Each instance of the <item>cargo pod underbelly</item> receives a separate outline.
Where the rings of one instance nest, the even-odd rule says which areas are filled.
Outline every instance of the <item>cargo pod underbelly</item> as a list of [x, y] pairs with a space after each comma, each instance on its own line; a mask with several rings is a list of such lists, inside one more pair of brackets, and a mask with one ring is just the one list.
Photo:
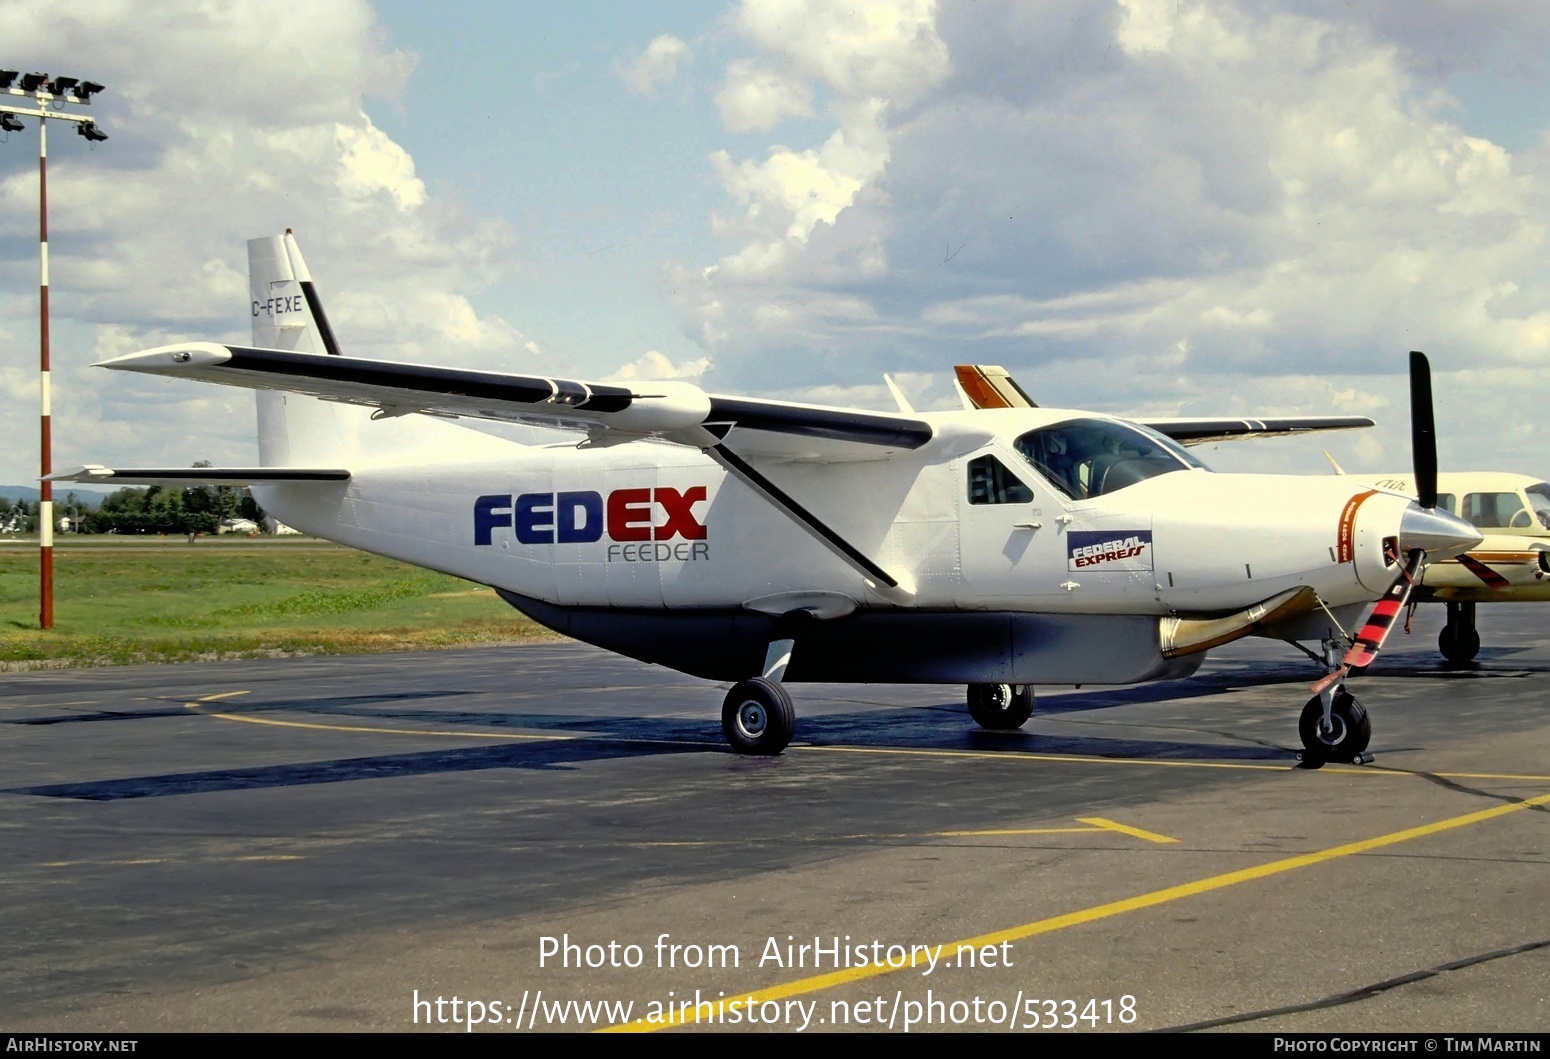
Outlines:
[[[947, 683], [1127, 684], [1188, 676], [1198, 667], [1204, 655], [1169, 660], [1161, 654], [1157, 617], [900, 610], [863, 610], [835, 620], [806, 622], [791, 633], [796, 641], [786, 681], [854, 683]], [[498, 589], [507, 603], [550, 628], [609, 650], [712, 680], [740, 680], [761, 672], [769, 642], [776, 638], [776, 617], [740, 609], [631, 609], [559, 606]]]

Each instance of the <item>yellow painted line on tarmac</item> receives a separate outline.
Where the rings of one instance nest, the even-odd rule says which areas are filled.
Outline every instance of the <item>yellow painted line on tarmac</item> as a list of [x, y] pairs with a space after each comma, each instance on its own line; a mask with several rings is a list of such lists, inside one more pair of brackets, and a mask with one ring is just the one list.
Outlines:
[[[1127, 758], [1029, 753], [1016, 751], [999, 752], [944, 749], [793, 744], [787, 751], [820, 751], [840, 753], [916, 756], [1001, 761], [1115, 765], [1286, 772], [1298, 770], [1297, 763], [1275, 764], [1189, 761], [1145, 758]], [[1382, 767], [1377, 765], [1349, 766], [1327, 764], [1319, 770], [1321, 774], [1379, 776], [1409, 778], [1423, 774], [1416, 771]], [[1482, 779], [1525, 782], [1539, 784], [1550, 783], [1550, 775], [1503, 773], [1464, 773], [1438, 772], [1424, 774], [1450, 779]]]
[[1097, 828], [1117, 832], [1158, 844], [1177, 843], [1177, 839], [1123, 824], [1104, 818], [1091, 817], [1077, 819], [1081, 822], [1093, 825]]
[[[1096, 833], [1102, 829], [1094, 827], [1085, 827], [1081, 828], [1065, 827], [1061, 828], [995, 829], [947, 831], [928, 833], [920, 836], [904, 835], [891, 835], [878, 837], [902, 838], [915, 837], [987, 837], [1055, 834]], [[867, 836], [846, 836], [850, 837], [869, 837]]]
[[[1550, 793], [1422, 825], [1217, 875], [1009, 928], [936, 946], [936, 953], [948, 950], [956, 953], [959, 947], [981, 948], [1049, 933], [1207, 893], [1499, 818], [1529, 808], [1550, 803]], [[762, 1003], [820, 991], [909, 968], [928, 961], [912, 953], [908, 961], [897, 967], [873, 966], [844, 969], [800, 979], [785, 984], [737, 994], [735, 999]], [[626, 1024], [606, 1027], [597, 1032], [652, 1032], [688, 1023], [655, 1023], [642, 1019]]]
[[[810, 835], [781, 841], [824, 842], [905, 839], [996, 837], [1069, 834], [1095, 834], [1107, 831], [1117, 832], [1154, 842], [1171, 843], [1178, 840], [1100, 818], [1085, 818], [1080, 821], [1089, 825], [1084, 827], [1054, 827], [999, 829], [956, 830], [920, 833], [860, 833], [836, 835]], [[713, 840], [646, 840], [624, 843], [633, 847], [725, 846], [734, 845], [762, 844], [770, 840], [732, 839]]]
[[[1028, 753], [1016, 751], [1000, 752], [944, 749], [792, 744], [787, 752], [819, 752], [914, 756], [974, 760], [1117, 765], [1285, 772], [1296, 768], [1295, 763], [1271, 764], [1190, 761]], [[256, 717], [203, 709], [206, 704], [251, 693], [244, 689], [205, 696], [184, 706], [205, 715], [226, 720], [283, 727], [370, 734], [398, 734], [462, 738], [531, 741], [573, 741], [582, 738], [612, 742], [719, 748], [719, 744], [704, 741], [621, 737], [593, 734], [580, 735], [530, 734], [387, 728], [362, 725], [337, 725]], [[1417, 776], [1414, 771], [1371, 766], [1324, 765], [1320, 771], [1325, 774], [1401, 777]], [[1429, 773], [1440, 778], [1550, 783], [1550, 775], [1499, 773]]]
[[[794, 745], [789, 750], [956, 758], [985, 760], [1127, 765], [1286, 772], [1296, 766], [1292, 764], [1263, 764], [1185, 761], [1138, 758], [1117, 758], [1075, 755], [1038, 754], [1014, 751], [1001, 752], [912, 748]], [[1324, 771], [1359, 773], [1371, 770], [1326, 766]]]
[[491, 739], [534, 741], [570, 741], [579, 737], [564, 735], [535, 735], [531, 734], [389, 728], [369, 726], [350, 726], [254, 717], [202, 708], [207, 704], [223, 699], [248, 694], [248, 691], [233, 691], [203, 697], [195, 701], [185, 703], [185, 707], [207, 716], [224, 720], [281, 727], [369, 734], [395, 734], [450, 737], [480, 740]]

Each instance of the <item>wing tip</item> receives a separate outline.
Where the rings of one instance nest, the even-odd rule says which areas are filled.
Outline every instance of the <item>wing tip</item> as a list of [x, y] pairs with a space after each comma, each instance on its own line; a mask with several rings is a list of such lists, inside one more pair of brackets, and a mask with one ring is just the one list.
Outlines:
[[217, 365], [230, 360], [232, 355], [230, 348], [222, 344], [210, 342], [184, 342], [152, 348], [94, 363], [94, 367], [116, 370], [163, 372]]

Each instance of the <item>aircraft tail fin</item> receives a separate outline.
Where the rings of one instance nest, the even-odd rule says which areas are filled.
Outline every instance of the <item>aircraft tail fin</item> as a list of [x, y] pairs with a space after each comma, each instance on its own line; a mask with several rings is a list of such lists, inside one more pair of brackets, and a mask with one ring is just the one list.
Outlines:
[[256, 347], [340, 355], [338, 343], [291, 230], [287, 229], [284, 235], [250, 240], [248, 244], [253, 343]]
[[[260, 464], [265, 467], [334, 467], [354, 469], [375, 464], [424, 462], [436, 458], [490, 456], [519, 444], [423, 416], [373, 417], [371, 410], [299, 394], [261, 390], [257, 395]], [[280, 235], [249, 240], [248, 251], [253, 345], [262, 349], [344, 356], [291, 229]]]

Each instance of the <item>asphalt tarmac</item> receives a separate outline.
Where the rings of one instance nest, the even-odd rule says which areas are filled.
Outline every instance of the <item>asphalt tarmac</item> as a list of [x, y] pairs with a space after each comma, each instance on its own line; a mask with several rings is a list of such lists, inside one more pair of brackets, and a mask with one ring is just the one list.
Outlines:
[[44, 672], [0, 676], [0, 1029], [22, 1031], [425, 1030], [496, 1033], [624, 1025], [677, 1032], [710, 1029], [1115, 1031], [1189, 1028], [1264, 1031], [1544, 1032], [1550, 1016], [1550, 640], [1540, 606], [1481, 607], [1482, 654], [1471, 667], [1447, 668], [1434, 648], [1442, 608], [1425, 607], [1353, 689], [1373, 716], [1373, 765], [1298, 767], [1297, 716], [1319, 671], [1285, 645], [1255, 639], [1219, 650], [1191, 680], [1130, 688], [1040, 688], [1036, 716], [1017, 734], [979, 732], [966, 715], [961, 687], [790, 685], [799, 713], [797, 742], [776, 760], [740, 758], [724, 748], [718, 719], [725, 688], [578, 645]]

